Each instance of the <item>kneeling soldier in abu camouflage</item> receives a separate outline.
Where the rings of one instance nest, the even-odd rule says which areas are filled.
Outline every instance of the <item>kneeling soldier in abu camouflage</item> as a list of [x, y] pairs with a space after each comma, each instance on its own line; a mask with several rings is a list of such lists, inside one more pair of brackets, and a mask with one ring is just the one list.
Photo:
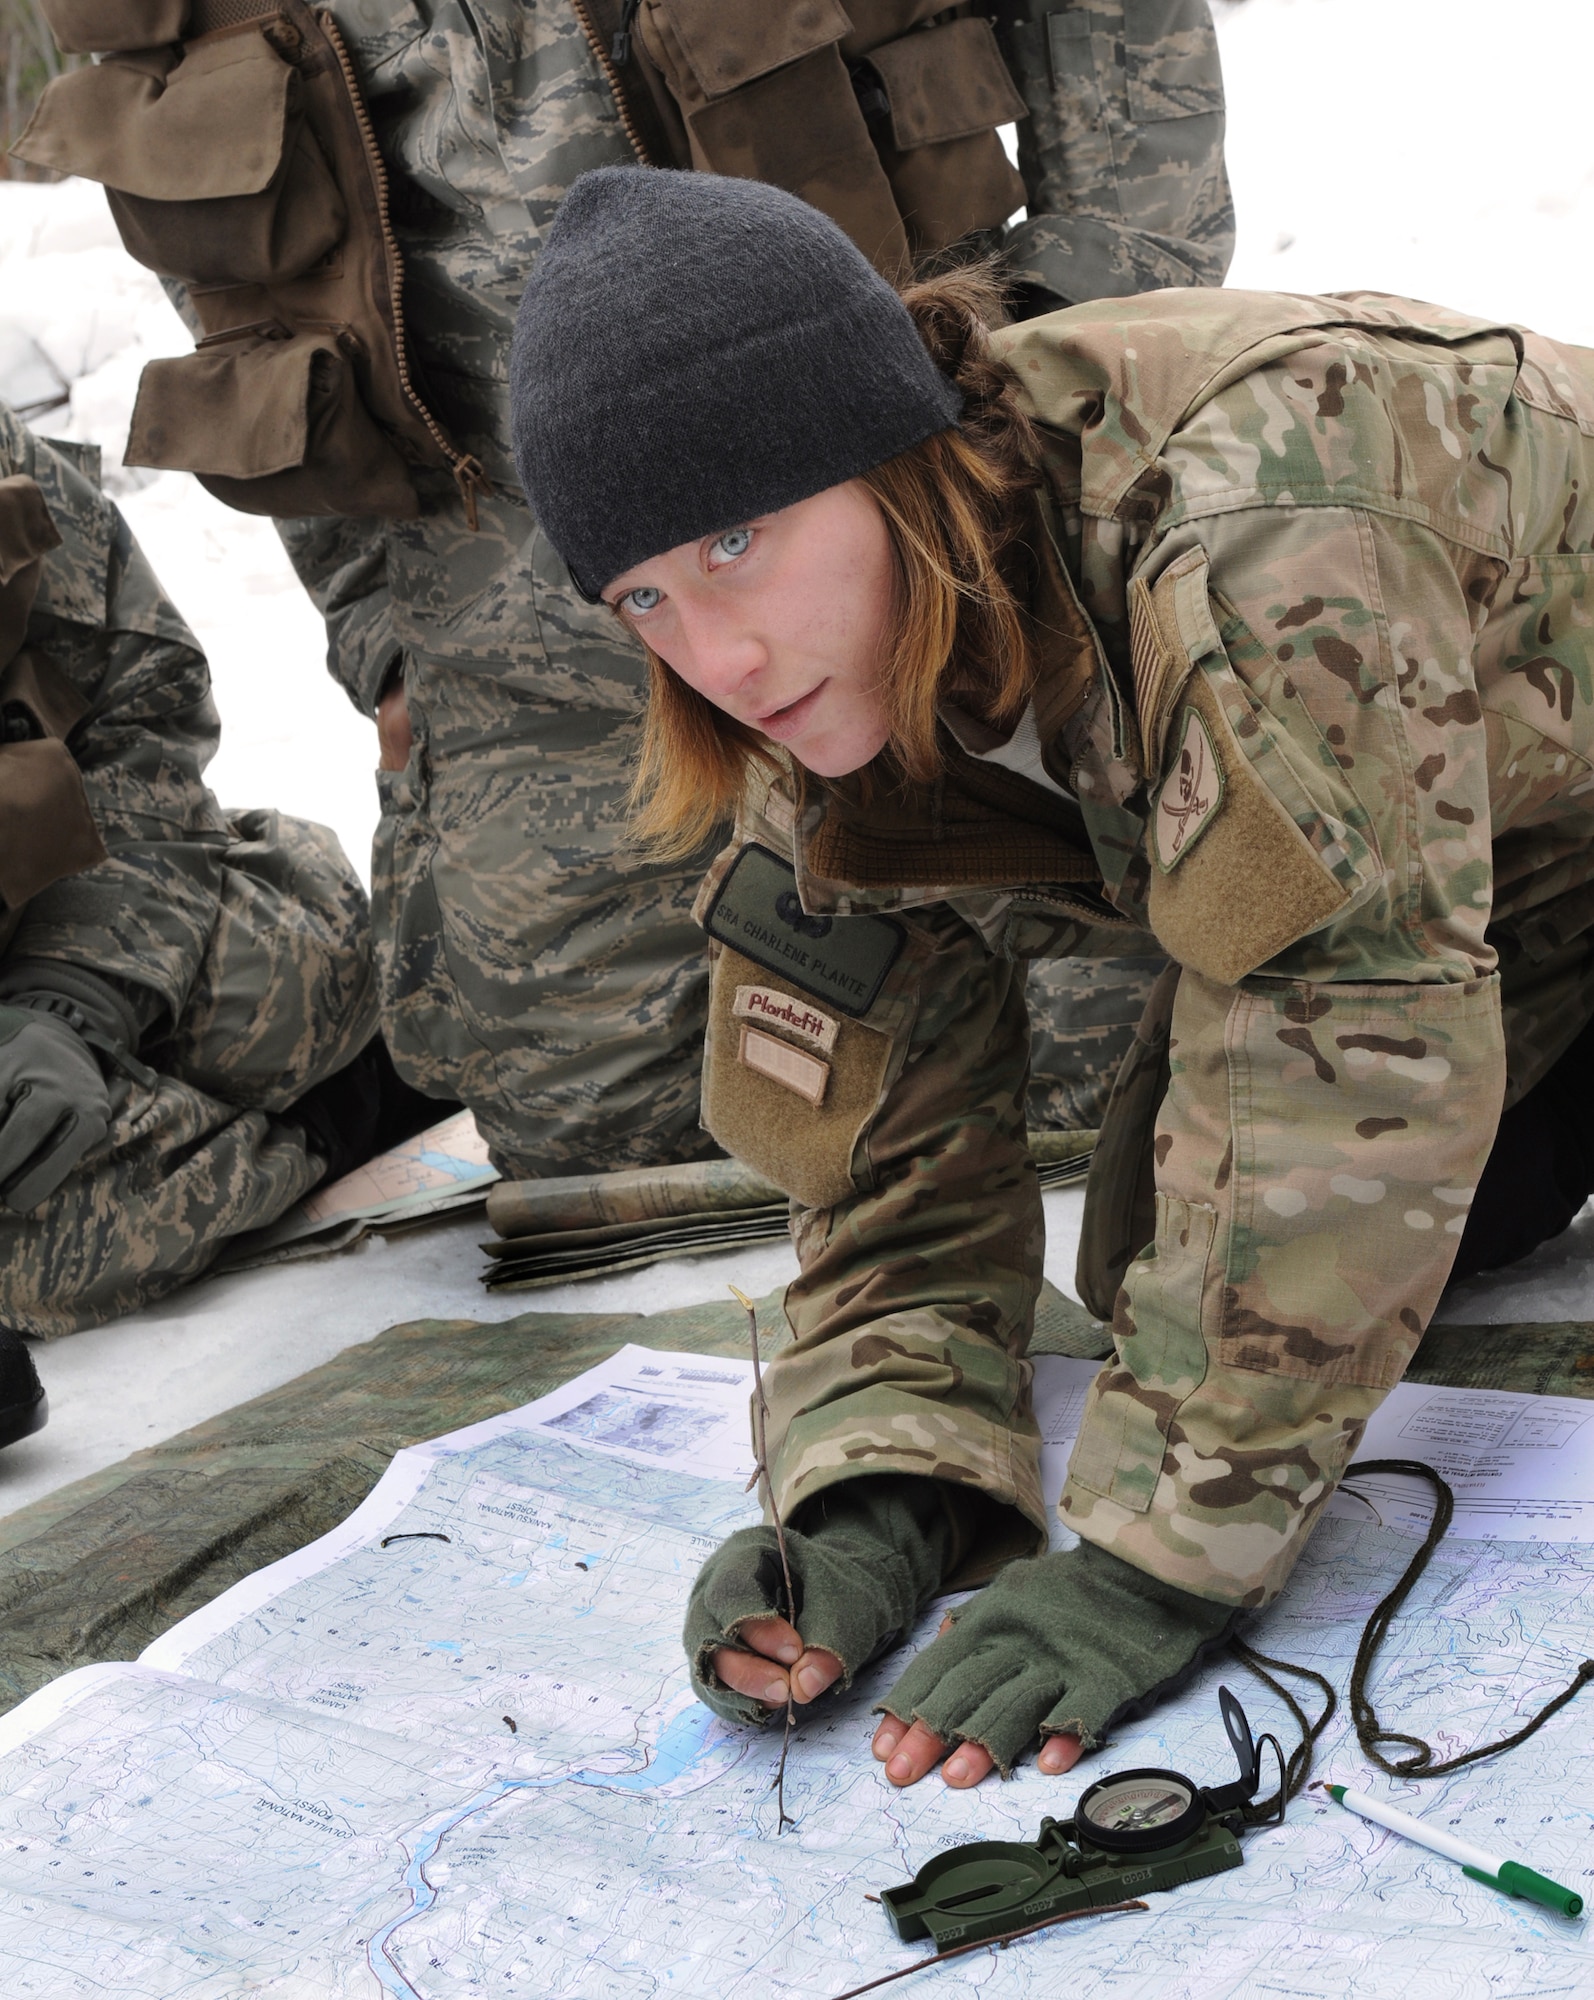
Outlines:
[[[874, 1749], [894, 1781], [974, 1782], [1032, 1749], [1057, 1773], [1274, 1598], [1453, 1272], [1517, 1256], [1576, 1212], [1592, 1178], [1576, 1134], [1594, 1004], [1594, 354], [1405, 300], [1175, 291], [1088, 305], [989, 332], [992, 296], [965, 273], [896, 296], [826, 220], [754, 184], [612, 170], [576, 183], [526, 293], [512, 366], [521, 472], [535, 509], [578, 578], [647, 643], [654, 677], [639, 826], [664, 846], [688, 844], [723, 804], [739, 817], [697, 905], [716, 957], [703, 1118], [720, 1142], [791, 1192], [801, 1272], [785, 1302], [795, 1338], [768, 1367], [771, 1472], [797, 1575], [796, 1629], [783, 1621], [769, 1526], [733, 1535], [699, 1575], [686, 1633], [696, 1687], [720, 1713], [753, 1721], [857, 1674], [941, 1591], [994, 1577], [886, 1694]], [[1149, 930], [1174, 961], [1120, 1077], [1090, 1188], [1080, 1287], [1116, 1343], [1091, 1392], [1059, 1505], [1079, 1545], [1049, 1555], [1026, 1349], [1040, 1278], [1041, 1212], [1024, 1133], [1026, 959], [1107, 950]]]
[[365, 1156], [395, 1127], [436, 1112], [399, 1086], [379, 1040], [365, 892], [329, 830], [268, 811], [224, 813], [202, 780], [219, 735], [206, 660], [97, 482], [97, 452], [38, 439], [0, 404], [0, 1445], [43, 1420], [37, 1378], [17, 1332], [47, 1337], [77, 1330], [156, 1299], [210, 1264], [230, 1237], [272, 1222], [327, 1173]]

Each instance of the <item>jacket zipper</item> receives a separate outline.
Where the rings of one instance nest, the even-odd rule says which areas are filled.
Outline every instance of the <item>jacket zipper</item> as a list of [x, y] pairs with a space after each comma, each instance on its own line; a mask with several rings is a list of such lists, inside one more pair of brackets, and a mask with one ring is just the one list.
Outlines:
[[330, 12], [321, 12], [316, 17], [340, 65], [375, 185], [381, 235], [389, 261], [391, 310], [393, 319], [395, 360], [402, 393], [449, 464], [461, 496], [470, 532], [478, 531], [477, 493], [488, 485], [483, 467], [473, 456], [457, 451], [415, 388], [410, 372], [403, 306], [403, 257], [390, 223], [387, 173], [353, 65], [335, 21]]
[[623, 0], [621, 20], [611, 46], [611, 57], [617, 68], [624, 68], [630, 59], [631, 35], [641, 0]]
[[639, 163], [650, 166], [659, 164], [649, 154], [632, 117], [624, 92], [617, 65], [628, 59], [631, 27], [637, 8], [637, 0], [626, 0], [621, 26], [616, 36], [613, 48], [606, 47], [583, 0], [571, 0], [572, 9], [609, 87], [622, 127]]

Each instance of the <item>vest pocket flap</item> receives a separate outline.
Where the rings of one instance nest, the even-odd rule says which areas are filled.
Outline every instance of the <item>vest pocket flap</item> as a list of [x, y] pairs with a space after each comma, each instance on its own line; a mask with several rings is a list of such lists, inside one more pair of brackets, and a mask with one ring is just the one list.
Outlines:
[[672, 33], [703, 94], [711, 99], [840, 40], [851, 32], [851, 22], [837, 0], [796, 0], [796, 4], [773, 6], [766, 0], [652, 0], [652, 8]]
[[41, 7], [59, 50], [68, 54], [105, 53], [150, 48], [176, 41], [182, 33], [188, 11], [188, 0], [41, 0]]
[[309, 271], [344, 239], [348, 210], [320, 145], [308, 125], [300, 120], [283, 168], [267, 189], [258, 194], [190, 201], [160, 201], [106, 188], [107, 200], [127, 251], [147, 268], [196, 286], [254, 284], [272, 287]]
[[63, 741], [90, 710], [90, 702], [60, 667], [30, 648], [19, 652], [0, 675], [0, 714], [9, 725], [21, 716], [27, 740], [43, 736]]
[[902, 151], [972, 135], [1026, 117], [1028, 111], [1003, 62], [991, 26], [985, 19], [961, 18], [932, 29], [915, 32], [870, 52], [867, 59], [881, 78], [890, 107], [894, 145]]
[[79, 769], [65, 745], [51, 736], [0, 745], [0, 902], [13, 913], [56, 880], [79, 873], [106, 858], [106, 851], [90, 811]]
[[194, 46], [163, 78], [157, 66], [112, 60], [68, 73], [50, 84], [15, 152], [30, 163], [94, 180], [136, 197], [171, 202], [260, 194], [272, 181], [282, 164], [289, 118], [295, 99], [296, 74], [257, 32], [229, 34]]
[[251, 479], [302, 465], [308, 443], [311, 401], [319, 372], [324, 396], [329, 372], [343, 368], [342, 358], [314, 335], [290, 341], [230, 346], [149, 364], [142, 375], [124, 461], [130, 465]]
[[215, 496], [241, 511], [285, 516], [338, 514], [376, 518], [413, 518], [418, 502], [404, 462], [361, 403], [351, 366], [322, 336], [305, 335], [290, 341], [234, 344], [148, 365], [142, 377], [124, 463], [196, 473]]
[[61, 545], [62, 539], [37, 481], [26, 475], [19, 474], [0, 479], [0, 587], [9, 584], [19, 571]]

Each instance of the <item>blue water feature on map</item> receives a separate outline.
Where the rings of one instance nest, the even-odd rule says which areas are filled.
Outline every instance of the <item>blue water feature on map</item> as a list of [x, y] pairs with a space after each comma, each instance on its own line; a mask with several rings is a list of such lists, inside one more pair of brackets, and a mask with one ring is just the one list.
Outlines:
[[424, 1872], [451, 1833], [511, 1793], [570, 1784], [585, 1785], [614, 1792], [639, 1793], [662, 1788], [688, 1776], [727, 1741], [713, 1716], [704, 1706], [695, 1703], [681, 1711], [664, 1729], [647, 1765], [633, 1772], [582, 1771], [547, 1777], [498, 1779], [421, 1828], [403, 1878], [411, 1899], [408, 1907], [373, 1934], [367, 1946], [368, 1962], [384, 1993], [393, 2000], [418, 2000], [417, 1991], [396, 1965], [390, 1949], [399, 1931], [434, 1906], [439, 1892]]

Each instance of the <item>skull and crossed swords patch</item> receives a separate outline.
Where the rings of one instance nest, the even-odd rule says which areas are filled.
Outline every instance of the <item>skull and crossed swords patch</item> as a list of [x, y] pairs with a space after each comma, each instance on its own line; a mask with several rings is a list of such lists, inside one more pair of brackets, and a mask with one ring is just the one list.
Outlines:
[[1223, 797], [1223, 773], [1205, 723], [1194, 708], [1185, 708], [1182, 735], [1176, 759], [1158, 794], [1154, 818], [1154, 841], [1157, 860], [1164, 873], [1171, 870], [1187, 854], [1211, 820]]

